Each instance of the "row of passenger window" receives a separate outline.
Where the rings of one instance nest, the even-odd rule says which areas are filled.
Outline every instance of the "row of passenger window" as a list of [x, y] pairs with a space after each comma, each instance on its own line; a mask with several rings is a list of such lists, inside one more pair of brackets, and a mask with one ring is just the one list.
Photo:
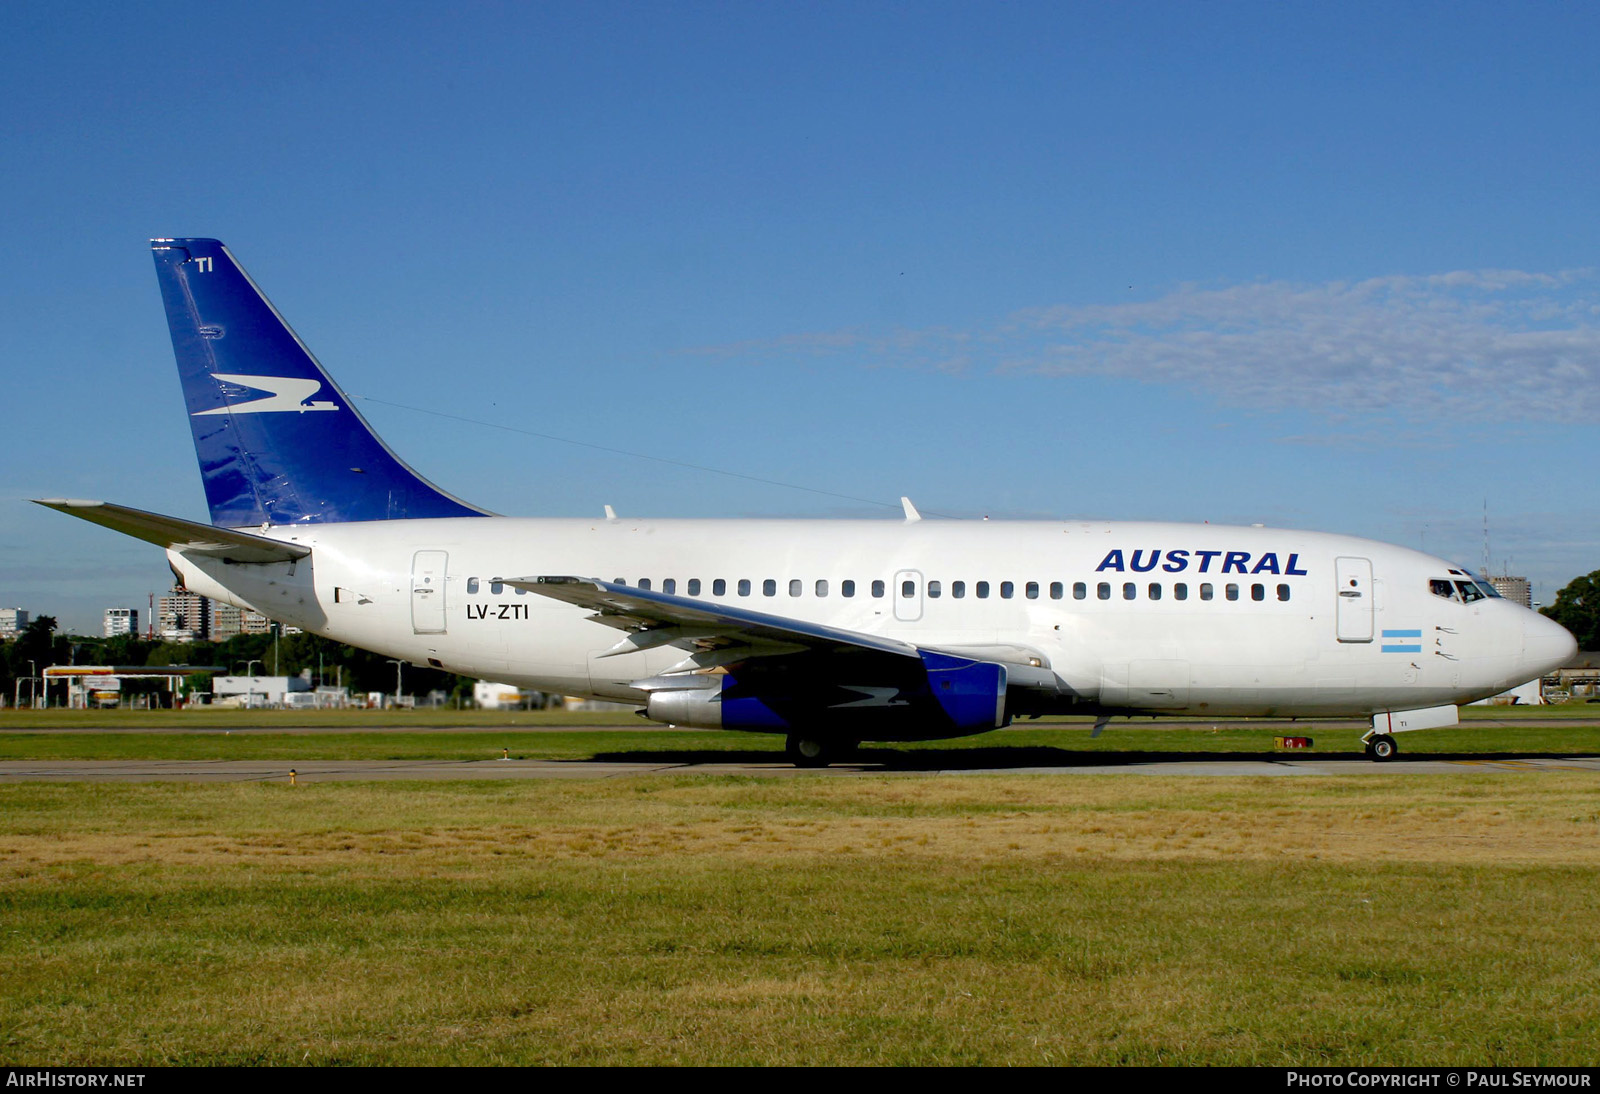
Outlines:
[[[1261, 583], [1253, 583], [1248, 586], [1250, 600], [1260, 602], [1267, 600], [1267, 587]], [[1222, 586], [1224, 600], [1235, 601], [1240, 600], [1242, 586], [1236, 583], [1227, 583]], [[1200, 583], [1197, 588], [1198, 600], [1207, 601], [1215, 599], [1216, 589], [1212, 583]], [[1139, 598], [1138, 584], [1134, 582], [1123, 582], [1121, 586], [1121, 599], [1134, 600]], [[1189, 584], [1180, 582], [1172, 585], [1172, 599], [1181, 601], [1189, 599], [1190, 589]], [[1164, 594], [1163, 583], [1151, 581], [1146, 588], [1146, 599], [1161, 600]], [[1274, 589], [1276, 600], [1283, 602], [1289, 601], [1291, 597], [1291, 586], [1285, 583], [1278, 583]], [[1113, 599], [1111, 583], [1101, 582], [1096, 585], [1096, 597], [1101, 600]], [[1074, 599], [1086, 599], [1086, 592], [1083, 582], [1074, 584]]]
[[[1150, 600], [1163, 600], [1165, 589], [1163, 582], [1150, 582], [1145, 586], [1144, 597]], [[945, 584], [939, 580], [928, 580], [924, 589], [928, 598], [936, 599], [945, 595]], [[1140, 595], [1138, 582], [1123, 582], [1120, 589], [1121, 600], [1137, 600]], [[1171, 598], [1180, 602], [1190, 598], [1190, 584], [1178, 582], [1171, 585]], [[917, 583], [913, 578], [900, 581], [899, 596], [912, 600], [917, 594]], [[951, 581], [947, 592], [953, 600], [967, 597], [968, 587], [965, 581]], [[1095, 597], [1100, 600], [1114, 599], [1112, 582], [1098, 582], [1095, 587]], [[1048, 584], [1048, 598], [1058, 601], [1066, 597], [1066, 584], [1058, 581]], [[1267, 587], [1260, 582], [1249, 585], [1249, 599], [1259, 602], [1267, 599]], [[998, 582], [999, 599], [1013, 599], [1017, 593], [1016, 582]], [[1240, 600], [1242, 585], [1227, 582], [1222, 587], [1224, 600]], [[988, 599], [991, 595], [991, 583], [979, 580], [971, 588], [976, 599]], [[1198, 600], [1207, 601], [1215, 599], [1216, 589], [1212, 583], [1200, 583], [1197, 588]], [[1022, 585], [1024, 598], [1040, 599], [1041, 583], [1030, 580]], [[857, 584], [853, 579], [839, 582], [839, 595], [851, 599], [857, 594]], [[1079, 581], [1072, 584], [1072, 599], [1088, 600], [1089, 588], [1087, 582]], [[887, 583], [881, 579], [870, 582], [870, 596], [881, 599], [887, 595]], [[788, 596], [797, 598], [804, 595], [804, 581], [792, 578], [787, 584]], [[760, 594], [773, 598], [779, 592], [777, 579], [764, 579]], [[702, 596], [702, 581], [696, 577], [686, 581], [686, 596]], [[753, 595], [753, 581], [741, 578], [736, 584], [737, 596], [746, 597]], [[728, 581], [716, 578], [711, 584], [711, 596], [726, 597]], [[830, 583], [826, 578], [814, 582], [814, 595], [819, 598], [829, 597]], [[1290, 584], [1276, 584], [1275, 593], [1277, 601], [1289, 601], [1291, 594]], [[662, 580], [661, 592], [676, 595], [678, 583], [673, 577]], [[490, 595], [500, 595], [505, 591], [502, 579], [490, 578]], [[466, 587], [468, 595], [479, 594], [480, 578], [468, 577]], [[652, 590], [652, 578], [641, 578], [636, 583], [637, 589]], [[616, 584], [627, 584], [625, 579], [617, 577]], [[522, 596], [526, 590], [517, 587], [515, 592]]]

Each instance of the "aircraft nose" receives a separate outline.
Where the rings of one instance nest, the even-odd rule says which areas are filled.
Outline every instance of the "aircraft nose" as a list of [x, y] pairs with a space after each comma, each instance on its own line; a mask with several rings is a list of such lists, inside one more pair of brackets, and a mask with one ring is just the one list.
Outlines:
[[1566, 628], [1542, 615], [1532, 614], [1525, 622], [1524, 647], [1524, 659], [1529, 677], [1544, 675], [1570, 662], [1578, 653], [1578, 646], [1575, 638]]

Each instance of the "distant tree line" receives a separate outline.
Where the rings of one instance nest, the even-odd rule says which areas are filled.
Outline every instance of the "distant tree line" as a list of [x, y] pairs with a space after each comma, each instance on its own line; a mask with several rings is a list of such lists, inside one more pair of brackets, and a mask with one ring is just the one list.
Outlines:
[[[9, 704], [15, 696], [19, 678], [38, 675], [46, 666], [71, 664], [152, 667], [175, 665], [217, 665], [227, 674], [295, 676], [309, 669], [314, 686], [340, 684], [354, 693], [395, 691], [396, 667], [382, 655], [306, 633], [282, 635], [275, 646], [273, 634], [241, 634], [220, 643], [202, 641], [179, 643], [148, 640], [132, 634], [108, 638], [59, 634], [55, 617], [42, 615], [32, 620], [14, 640], [0, 642], [0, 692]], [[469, 677], [407, 664], [402, 671], [403, 693], [421, 696], [440, 689], [455, 698], [470, 699], [475, 681]], [[209, 677], [192, 677], [191, 687], [209, 691]], [[131, 680], [125, 686], [126, 694], [137, 694], [141, 689]], [[20, 689], [25, 702], [30, 692], [26, 683]]]
[[1576, 637], [1581, 651], [1600, 651], [1600, 569], [1572, 581], [1559, 592], [1554, 603], [1541, 609], [1542, 613], [1564, 626]]

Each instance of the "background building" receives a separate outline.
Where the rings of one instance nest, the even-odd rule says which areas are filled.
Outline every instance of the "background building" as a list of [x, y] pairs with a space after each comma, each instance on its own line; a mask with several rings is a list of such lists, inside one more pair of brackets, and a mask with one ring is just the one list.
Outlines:
[[175, 587], [171, 592], [158, 599], [157, 620], [160, 640], [171, 642], [190, 642], [210, 638], [210, 601], [204, 597], [181, 587]]
[[[271, 632], [272, 620], [262, 614], [249, 610], [241, 610], [241, 621], [242, 633], [249, 634], [265, 634]], [[290, 629], [286, 628], [282, 633], [291, 633]], [[294, 633], [298, 633], [298, 629], [294, 629]]]
[[[219, 601], [211, 600], [210, 605], [210, 640], [220, 643], [242, 634], [259, 634], [270, 633], [272, 623], [268, 618], [256, 612]], [[291, 633], [287, 628], [283, 633]]]
[[212, 679], [212, 705], [237, 705], [250, 708], [267, 706], [274, 707], [288, 705], [293, 702], [292, 696], [303, 695], [306, 701], [303, 705], [315, 705], [309, 680], [301, 676], [244, 676], [220, 675]]
[[30, 623], [30, 614], [28, 610], [17, 608], [0, 608], [0, 639], [14, 639]]
[[513, 685], [481, 680], [474, 684], [474, 704], [481, 709], [496, 710], [521, 708], [528, 704], [531, 695], [538, 694], [525, 692]]
[[223, 642], [242, 633], [241, 620], [242, 610], [232, 605], [213, 600], [210, 605], [210, 638], [216, 642]]
[[1528, 608], [1532, 608], [1531, 585], [1528, 578], [1519, 576], [1491, 576], [1489, 579], [1494, 588], [1505, 598]]
[[132, 634], [137, 636], [139, 629], [139, 613], [136, 608], [114, 607], [105, 609], [103, 623], [103, 636], [109, 638]]

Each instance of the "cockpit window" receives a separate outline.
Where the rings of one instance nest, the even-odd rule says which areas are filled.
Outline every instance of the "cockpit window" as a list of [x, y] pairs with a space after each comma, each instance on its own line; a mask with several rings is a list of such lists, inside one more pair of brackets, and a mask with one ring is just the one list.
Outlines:
[[1431, 594], [1444, 598], [1466, 603], [1471, 603], [1482, 599], [1501, 598], [1499, 593], [1485, 580], [1474, 578], [1469, 580], [1432, 578], [1429, 582]]

